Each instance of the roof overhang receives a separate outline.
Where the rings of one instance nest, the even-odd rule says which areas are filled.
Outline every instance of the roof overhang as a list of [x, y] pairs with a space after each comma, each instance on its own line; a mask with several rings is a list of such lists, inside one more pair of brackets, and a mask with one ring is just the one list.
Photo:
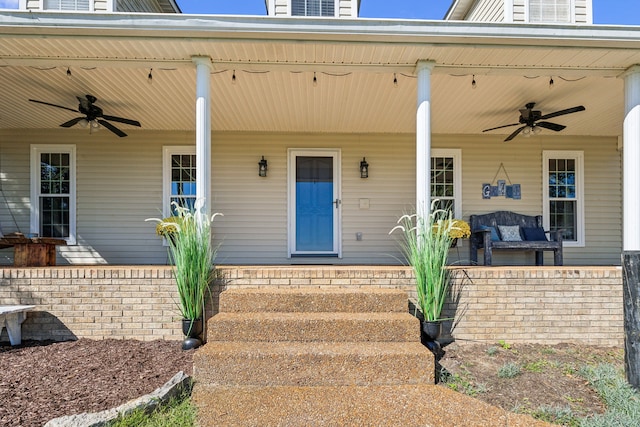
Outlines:
[[[225, 106], [215, 110], [214, 130], [337, 131], [413, 132], [415, 117], [415, 67], [418, 60], [434, 60], [434, 94], [456, 104], [444, 109], [443, 100], [434, 115], [434, 130], [446, 133], [471, 133], [504, 120], [513, 121], [513, 114], [527, 102], [545, 102], [544, 111], [592, 102], [587, 109], [594, 114], [578, 131], [587, 134], [617, 135], [621, 132], [622, 106], [621, 73], [640, 62], [640, 27], [533, 25], [446, 21], [426, 21], [155, 14], [103, 14], [4, 12], [0, 15], [0, 83], [9, 89], [0, 100], [0, 127], [36, 127], [43, 122], [26, 116], [1, 112], [16, 106], [33, 111], [34, 106], [23, 101], [30, 96], [60, 104], [80, 93], [93, 93], [114, 109], [111, 114], [138, 118], [150, 129], [192, 129], [192, 96], [195, 91], [193, 56], [210, 56], [212, 63], [212, 85], [216, 102]], [[338, 124], [328, 113], [309, 111], [304, 105], [329, 102], [334, 99], [345, 111]], [[55, 78], [51, 67], [75, 69], [76, 81]], [[324, 73], [325, 84], [315, 89], [307, 87], [307, 74]], [[554, 75], [560, 90], [541, 92], [540, 82]], [[480, 88], [471, 94], [461, 82], [475, 74]], [[46, 111], [47, 123], [60, 123], [60, 112]], [[143, 80], [151, 68], [155, 75], [153, 91]], [[243, 84], [228, 86], [232, 71], [242, 77]], [[395, 74], [403, 82], [398, 89], [389, 84]], [[154, 114], [139, 111], [151, 104]], [[391, 116], [386, 109], [391, 107], [401, 118]], [[307, 111], [311, 117], [299, 118], [300, 110]], [[156, 84], [168, 86], [158, 94]], [[176, 101], [184, 102], [177, 114]], [[371, 111], [373, 105], [379, 105], [379, 111]], [[489, 119], [486, 111], [496, 112]], [[166, 106], [166, 98], [175, 101]]]

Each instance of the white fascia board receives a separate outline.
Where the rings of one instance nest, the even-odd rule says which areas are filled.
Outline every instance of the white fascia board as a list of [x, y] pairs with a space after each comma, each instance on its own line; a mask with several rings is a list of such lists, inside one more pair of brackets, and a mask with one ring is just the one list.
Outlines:
[[240, 16], [164, 14], [105, 14], [4, 11], [0, 18], [0, 36], [62, 36], [69, 35], [90, 38], [126, 37], [151, 40], [192, 38], [202, 39], [251, 40], [266, 42], [273, 41], [362, 43], [407, 44], [443, 44], [477, 46], [505, 46], [630, 48], [637, 49], [640, 36], [640, 26], [570, 25], [544, 24], [516, 24], [461, 21], [446, 21], [358, 19], [311, 19]]
[[474, 0], [455, 0], [450, 7], [445, 15], [444, 20], [464, 20], [472, 6], [474, 4]]

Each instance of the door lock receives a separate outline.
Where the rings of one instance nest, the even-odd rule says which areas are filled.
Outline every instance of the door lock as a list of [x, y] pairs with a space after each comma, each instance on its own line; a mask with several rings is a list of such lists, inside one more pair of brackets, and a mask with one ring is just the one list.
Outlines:
[[335, 204], [336, 208], [337, 209], [338, 209], [340, 204], [341, 204], [341, 200], [340, 199], [336, 199], [333, 203]]

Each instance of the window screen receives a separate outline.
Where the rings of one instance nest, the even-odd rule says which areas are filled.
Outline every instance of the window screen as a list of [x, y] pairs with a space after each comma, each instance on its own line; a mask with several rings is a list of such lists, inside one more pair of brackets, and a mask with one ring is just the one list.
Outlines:
[[181, 207], [192, 209], [194, 206], [196, 198], [196, 156], [191, 154], [171, 154], [171, 171], [170, 198], [172, 214], [176, 214], [175, 209], [174, 202]]
[[44, 10], [60, 10], [83, 11], [90, 11], [89, 2], [91, 0], [44, 0]]
[[571, 241], [577, 240], [577, 222], [576, 161], [573, 159], [549, 159], [548, 171], [549, 211], [550, 231], [563, 230], [563, 239]]
[[432, 200], [437, 200], [435, 209], [441, 209], [453, 212], [455, 216], [454, 210], [455, 194], [455, 188], [454, 159], [451, 157], [431, 157], [431, 196]]
[[40, 166], [39, 211], [39, 233], [42, 237], [65, 238], [70, 237], [70, 214], [71, 172], [70, 153], [40, 153]]
[[571, 22], [570, 5], [570, 0], [529, 0], [529, 22], [541, 22], [552, 23], [559, 22], [564, 23]]
[[292, 0], [292, 16], [324, 16], [331, 17], [335, 16], [335, 0]]

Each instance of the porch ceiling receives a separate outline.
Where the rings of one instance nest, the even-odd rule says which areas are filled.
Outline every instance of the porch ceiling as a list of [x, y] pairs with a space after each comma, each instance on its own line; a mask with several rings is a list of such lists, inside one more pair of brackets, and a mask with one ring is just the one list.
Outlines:
[[[68, 15], [34, 14], [43, 24], [24, 26], [21, 12], [0, 16], [0, 88], [0, 128], [53, 128], [75, 116], [73, 112], [28, 102], [32, 98], [76, 109], [76, 95], [93, 94], [106, 114], [138, 119], [144, 129], [167, 130], [190, 130], [194, 128], [195, 69], [191, 59], [194, 54], [212, 57], [212, 131], [339, 132], [414, 133], [415, 127], [416, 83], [414, 72], [416, 62], [425, 58], [436, 62], [432, 83], [432, 123], [435, 134], [477, 134], [483, 129], [518, 121], [518, 109], [532, 101], [545, 113], [583, 104], [587, 111], [551, 120], [568, 126], [561, 134], [578, 135], [621, 135], [623, 112], [623, 80], [617, 77], [629, 67], [640, 62], [640, 46], [628, 41], [640, 39], [640, 27], [596, 28], [586, 37], [554, 27], [521, 27], [521, 37], [515, 36], [519, 28], [507, 25], [490, 37], [482, 36], [488, 27], [424, 22], [421, 27], [404, 28], [399, 20], [393, 33], [390, 21], [346, 20], [346, 26], [333, 20], [311, 20], [297, 33], [285, 28], [292, 26], [292, 20], [220, 18], [145, 15], [145, 28], [136, 27], [130, 15], [124, 18], [92, 16], [67, 22]], [[152, 68], [153, 83], [146, 78]], [[492, 132], [503, 135], [514, 129]], [[263, 25], [258, 35], [252, 28]], [[476, 90], [470, 85], [475, 74]], [[100, 31], [87, 29], [92, 26], [101, 27]], [[182, 25], [179, 32], [171, 23]], [[231, 81], [235, 69], [236, 83]]]

